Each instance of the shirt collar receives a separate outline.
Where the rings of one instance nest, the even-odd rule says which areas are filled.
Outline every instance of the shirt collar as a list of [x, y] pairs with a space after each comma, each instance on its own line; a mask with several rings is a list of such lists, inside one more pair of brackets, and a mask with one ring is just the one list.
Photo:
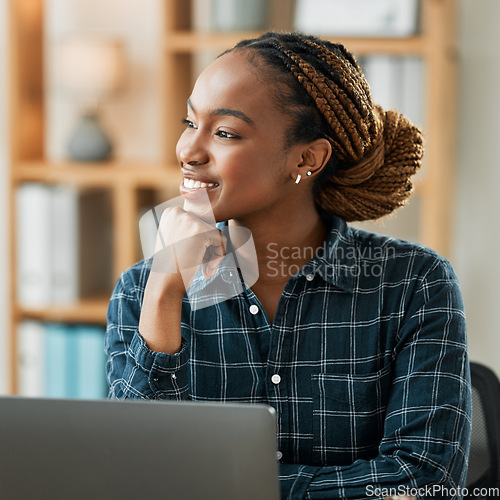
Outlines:
[[203, 276], [201, 266], [199, 267], [190, 287], [187, 292], [188, 297], [193, 300], [200, 300], [200, 297], [204, 297], [203, 307], [207, 307], [210, 301], [217, 303], [242, 293], [244, 285], [250, 287], [258, 280], [258, 272], [257, 257], [255, 253], [255, 248], [250, 231], [244, 228], [240, 228], [239, 240], [243, 239], [242, 247], [238, 248], [234, 247], [229, 236], [227, 221], [215, 224], [217, 228], [222, 231], [226, 238], [226, 253], [213, 276], [207, 279]]
[[[358, 266], [355, 242], [352, 230], [342, 218], [336, 216], [321, 214], [324, 221], [329, 229], [328, 236], [318, 254], [303, 266], [296, 276], [318, 275], [327, 282], [347, 292], [354, 292], [354, 280]], [[231, 254], [224, 257], [214, 277], [208, 280], [203, 278], [200, 268], [192, 284], [190, 292], [195, 293], [199, 292], [212, 282], [221, 279], [228, 284], [236, 285], [240, 282], [241, 278], [235, 257]], [[222, 230], [228, 226], [227, 221], [216, 224], [217, 228]]]
[[356, 246], [352, 230], [342, 218], [330, 215], [322, 214], [323, 219], [329, 228], [329, 234], [318, 254], [311, 259], [301, 270], [298, 274], [303, 275], [317, 274], [322, 277], [325, 281], [348, 292], [353, 292], [354, 288], [354, 281], [358, 264], [356, 254]]

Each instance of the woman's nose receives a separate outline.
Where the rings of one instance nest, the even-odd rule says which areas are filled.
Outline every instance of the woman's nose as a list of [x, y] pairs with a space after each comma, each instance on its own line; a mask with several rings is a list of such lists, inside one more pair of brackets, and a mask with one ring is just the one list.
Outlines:
[[179, 140], [177, 146], [177, 155], [180, 161], [183, 163], [191, 165], [206, 164], [209, 160], [209, 154], [202, 140], [197, 133], [193, 134], [193, 133], [188, 134], [184, 133]]

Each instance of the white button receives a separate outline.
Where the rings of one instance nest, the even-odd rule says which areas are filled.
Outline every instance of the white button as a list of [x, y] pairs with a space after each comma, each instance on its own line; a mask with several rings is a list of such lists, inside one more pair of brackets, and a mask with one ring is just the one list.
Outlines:
[[251, 314], [256, 315], [259, 311], [259, 307], [256, 305], [254, 304], [250, 306], [249, 310]]
[[276, 385], [280, 383], [281, 382], [281, 378], [279, 374], [273, 374], [271, 378], [272, 383]]
[[278, 461], [281, 460], [282, 456], [282, 452], [278, 451], [277, 452], [276, 456]]
[[312, 281], [314, 279], [314, 275], [312, 274], [307, 274], [306, 277], [307, 281]]

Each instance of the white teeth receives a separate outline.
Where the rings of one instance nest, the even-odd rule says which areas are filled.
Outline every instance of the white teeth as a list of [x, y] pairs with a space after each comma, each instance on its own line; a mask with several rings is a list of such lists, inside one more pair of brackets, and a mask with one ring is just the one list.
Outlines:
[[185, 178], [183, 182], [185, 187], [189, 189], [195, 189], [210, 188], [215, 186], [219, 185], [215, 183], [208, 183], [197, 181], [192, 180], [194, 179], [189, 179]]

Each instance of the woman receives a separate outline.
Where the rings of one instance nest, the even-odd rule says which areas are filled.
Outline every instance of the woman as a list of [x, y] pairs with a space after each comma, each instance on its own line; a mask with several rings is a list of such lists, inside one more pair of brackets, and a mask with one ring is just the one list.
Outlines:
[[[410, 178], [418, 168], [423, 154], [421, 132], [396, 112], [386, 112], [372, 103], [369, 88], [356, 61], [344, 47], [303, 35], [268, 33], [256, 40], [245, 40], [213, 62], [199, 77], [188, 102], [186, 128], [177, 145], [177, 156], [184, 179], [179, 190], [186, 200], [186, 207], [165, 210], [158, 233], [163, 246], [151, 261], [141, 262], [122, 274], [109, 305], [107, 343], [110, 398], [159, 398], [270, 403], [277, 410], [282, 498], [352, 498], [389, 496], [395, 492], [422, 496], [424, 487], [436, 497], [457, 498], [465, 480], [470, 420], [470, 395], [463, 306], [455, 275], [447, 261], [428, 249], [351, 228], [344, 221], [375, 219], [403, 205], [412, 190]], [[249, 272], [255, 254], [259, 274]], [[235, 272], [225, 273], [229, 256]], [[250, 230], [252, 239], [240, 235], [243, 228]], [[251, 240], [253, 251], [240, 251]]]

